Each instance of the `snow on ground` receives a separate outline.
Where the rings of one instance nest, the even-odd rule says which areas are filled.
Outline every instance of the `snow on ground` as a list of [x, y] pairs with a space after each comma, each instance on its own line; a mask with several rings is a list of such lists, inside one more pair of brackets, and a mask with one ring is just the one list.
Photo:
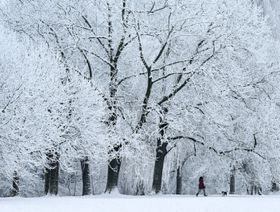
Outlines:
[[207, 197], [183, 196], [149, 196], [141, 197], [100, 195], [102, 196], [76, 197], [53, 197], [31, 198], [0, 198], [0, 211], [3, 212], [81, 212], [159, 212], [280, 212], [280, 196], [230, 196], [226, 197], [214, 196]]

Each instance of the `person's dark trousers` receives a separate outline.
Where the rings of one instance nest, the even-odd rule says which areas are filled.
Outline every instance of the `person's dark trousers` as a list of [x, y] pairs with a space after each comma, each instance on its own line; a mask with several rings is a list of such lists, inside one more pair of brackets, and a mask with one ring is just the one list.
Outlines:
[[196, 194], [197, 197], [201, 191], [202, 190], [205, 197], [206, 195], [207, 197], [205, 189], [199, 189], [197, 193]]

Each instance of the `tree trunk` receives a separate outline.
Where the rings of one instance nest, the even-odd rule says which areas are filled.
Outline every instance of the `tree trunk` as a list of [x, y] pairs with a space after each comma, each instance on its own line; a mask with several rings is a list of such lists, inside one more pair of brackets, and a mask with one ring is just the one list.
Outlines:
[[88, 157], [85, 157], [85, 159], [81, 160], [82, 177], [82, 181], [83, 185], [82, 195], [90, 195], [91, 193], [91, 186], [90, 175], [89, 162]]
[[158, 152], [157, 155], [157, 157], [155, 163], [153, 179], [153, 187], [152, 187], [155, 192], [155, 193], [159, 193], [161, 190], [162, 178], [162, 174], [164, 162], [164, 158], [163, 156], [159, 156]]
[[59, 165], [58, 161], [54, 162], [53, 161], [52, 166], [53, 167], [50, 171], [49, 180], [49, 193], [52, 195], [57, 195], [58, 193], [58, 185], [59, 169]]
[[[167, 147], [168, 143], [166, 142], [162, 142], [162, 140], [165, 134], [166, 128], [168, 127], [168, 123], [164, 121], [162, 117], [160, 117], [159, 132], [160, 137], [157, 140], [157, 144], [156, 155], [154, 171], [153, 179], [153, 183], [152, 188], [155, 192], [156, 194], [160, 192], [161, 190], [162, 179], [162, 175], [164, 163], [165, 156], [167, 155]], [[164, 115], [163, 116], [167, 114], [168, 110], [165, 108], [163, 108], [162, 114]]]
[[115, 189], [117, 188], [118, 182], [119, 173], [121, 164], [121, 161], [119, 159], [115, 158], [112, 160], [111, 160], [108, 166], [108, 174], [107, 179], [106, 192], [110, 193]]
[[153, 179], [153, 183], [152, 187], [155, 192], [155, 193], [159, 193], [161, 191], [162, 177], [163, 168], [164, 164], [164, 160], [167, 153], [167, 148], [166, 150], [167, 144], [168, 143], [163, 143], [162, 145], [157, 147], [156, 154], [155, 164], [154, 171]]
[[139, 180], [136, 187], [136, 195], [142, 196], [145, 195], [145, 190], [144, 181], [143, 180]]
[[[110, 74], [110, 86], [109, 84], [110, 99], [108, 108], [110, 112], [109, 117], [108, 124], [110, 133], [115, 133], [115, 127], [117, 120], [117, 100], [116, 95], [118, 86], [117, 85], [117, 63], [114, 62], [112, 52], [110, 60], [114, 65], [115, 66], [111, 67]], [[114, 152], [116, 156], [109, 163], [108, 168], [107, 183], [105, 192], [111, 193], [114, 189], [117, 189], [119, 174], [121, 163], [121, 159], [118, 158], [119, 153], [121, 146], [122, 145], [115, 145], [114, 148], [109, 150], [109, 155], [113, 152]], [[111, 30], [111, 23], [109, 20], [109, 30]], [[111, 40], [108, 45], [112, 45]], [[109, 34], [111, 33], [110, 31]]]
[[17, 171], [14, 171], [13, 178], [12, 188], [11, 192], [11, 196], [13, 197], [18, 195], [19, 193], [19, 179]]
[[279, 187], [276, 182], [272, 181], [272, 185], [271, 190], [273, 192], [278, 192], [279, 191]]
[[48, 167], [45, 168], [45, 194], [57, 195], [58, 193], [59, 169], [58, 154], [56, 153], [49, 153], [47, 154], [48, 162]]
[[262, 188], [259, 186], [253, 183], [252, 182], [251, 187], [250, 194], [253, 195], [262, 195]]
[[182, 190], [182, 178], [181, 167], [179, 166], [177, 167], [176, 176], [176, 194], [181, 194]]
[[75, 177], [74, 190], [74, 196], [76, 196], [77, 184], [77, 174], [75, 172]]
[[230, 189], [229, 194], [235, 194], [235, 176], [236, 175], [232, 174], [230, 176]]
[[50, 188], [49, 189], [50, 185], [49, 187], [50, 183], [50, 171], [52, 171], [48, 168], [45, 168], [45, 182], [44, 191], [46, 196], [49, 192]]

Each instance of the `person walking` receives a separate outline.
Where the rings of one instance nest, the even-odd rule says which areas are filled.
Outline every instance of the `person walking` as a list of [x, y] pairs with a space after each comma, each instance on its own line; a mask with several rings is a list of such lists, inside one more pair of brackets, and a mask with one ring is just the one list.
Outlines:
[[198, 196], [202, 189], [204, 196], [208, 196], [206, 194], [204, 181], [203, 177], [200, 177], [199, 180], [198, 189], [199, 187], [197, 194], [196, 192], [196, 196]]

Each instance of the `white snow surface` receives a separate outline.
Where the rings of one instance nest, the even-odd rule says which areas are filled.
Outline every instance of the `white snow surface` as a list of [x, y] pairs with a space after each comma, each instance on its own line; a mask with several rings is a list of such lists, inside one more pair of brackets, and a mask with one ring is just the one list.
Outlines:
[[99, 196], [77, 197], [53, 197], [31, 198], [0, 198], [0, 211], [3, 212], [80, 212], [129, 212], [251, 212], [280, 212], [280, 196], [229, 196], [225, 197], [217, 196], [204, 197], [186, 196], [174, 196], [170, 195], [166, 196], [147, 196], [139, 197], [116, 195], [118, 196], [104, 195]]

